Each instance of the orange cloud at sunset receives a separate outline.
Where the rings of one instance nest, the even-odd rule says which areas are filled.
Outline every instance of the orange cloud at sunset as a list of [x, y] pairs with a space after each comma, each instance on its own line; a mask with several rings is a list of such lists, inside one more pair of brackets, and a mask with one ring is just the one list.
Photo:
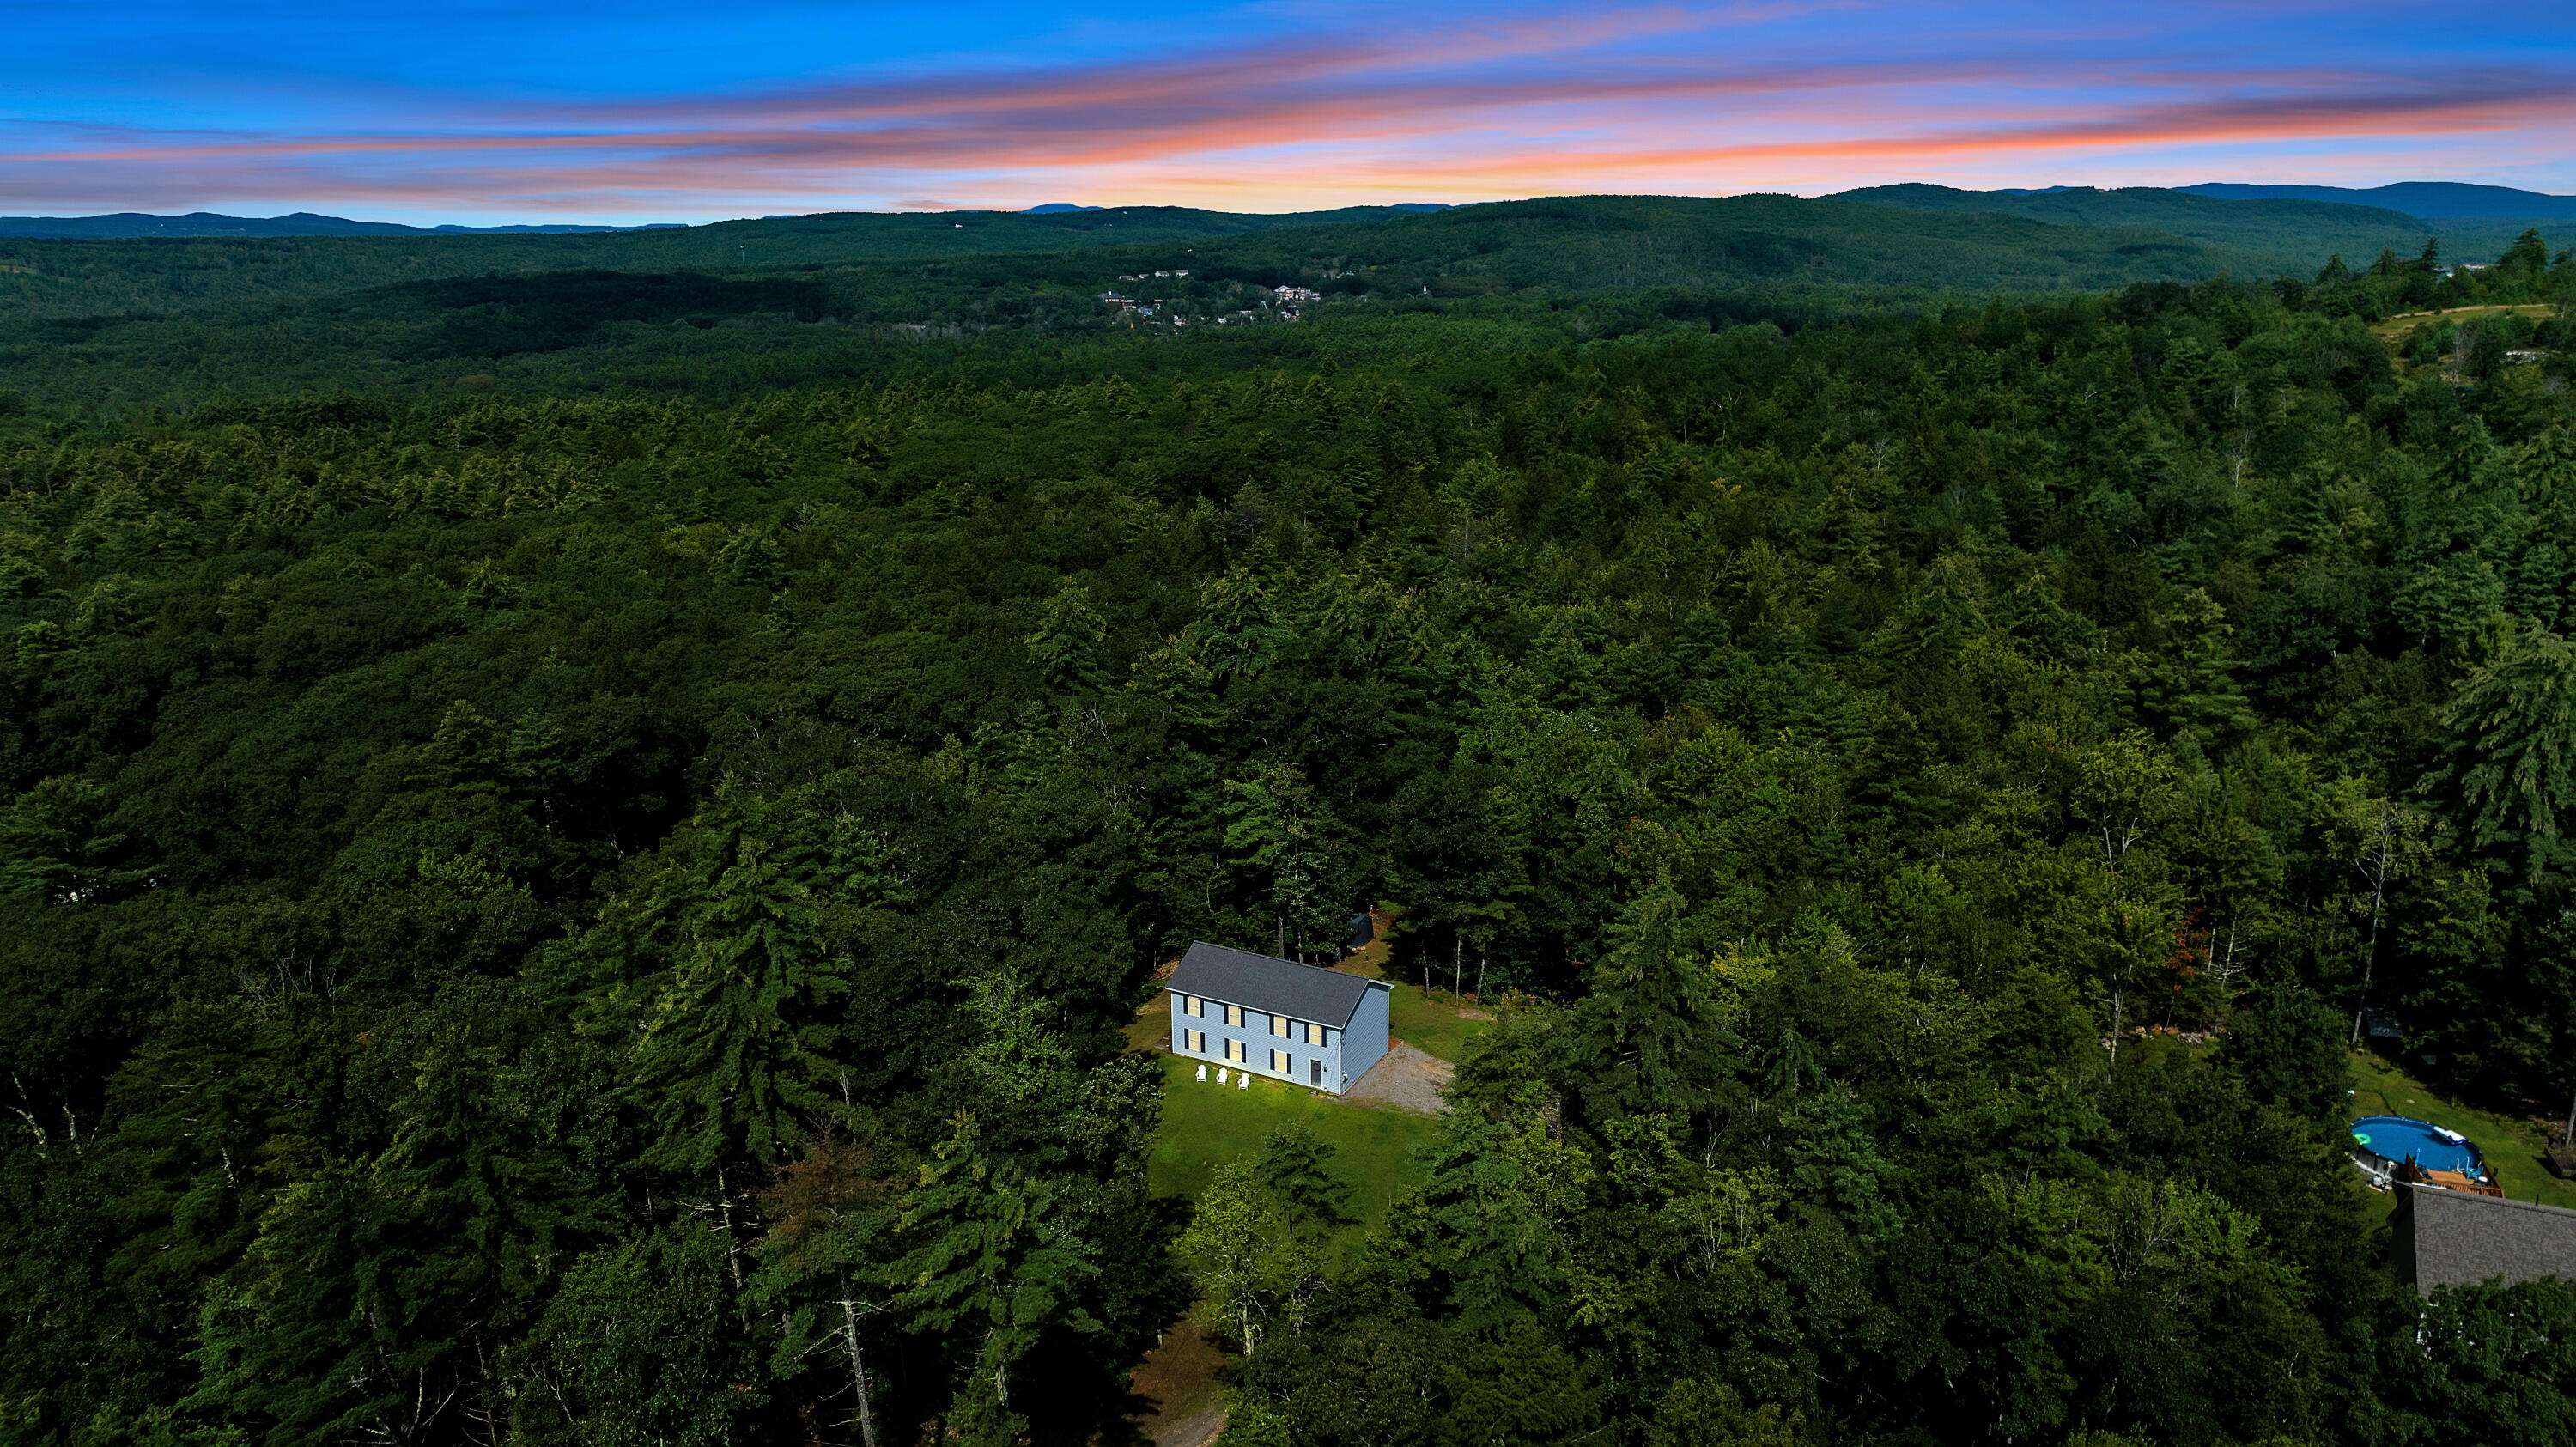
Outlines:
[[[1002, 208], [1057, 198], [1284, 209], [1390, 199], [1457, 200], [1578, 190], [1823, 190], [1907, 178], [1975, 185], [2432, 174], [2546, 178], [2569, 167], [2576, 99], [2566, 71], [2543, 62], [2309, 43], [2206, 54], [2130, 22], [2093, 31], [1942, 26], [1895, 6], [1660, 6], [1288, 25], [1257, 11], [1199, 29], [1239, 35], [1065, 59], [925, 57], [760, 81], [698, 82], [680, 75], [527, 94], [513, 87], [390, 86], [328, 109], [256, 87], [200, 114], [139, 119], [29, 113], [0, 121], [0, 208], [358, 206], [442, 214], [475, 208], [612, 218], [882, 206], [931, 195]], [[2248, 31], [2306, 23], [2297, 10], [2245, 12]]]

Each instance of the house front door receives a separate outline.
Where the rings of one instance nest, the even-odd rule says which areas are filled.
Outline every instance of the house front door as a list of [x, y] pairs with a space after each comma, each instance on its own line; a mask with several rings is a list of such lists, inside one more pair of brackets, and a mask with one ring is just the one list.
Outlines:
[[1324, 1083], [1324, 1063], [1320, 1058], [1310, 1060], [1310, 1079], [1313, 1086], [1320, 1088]]

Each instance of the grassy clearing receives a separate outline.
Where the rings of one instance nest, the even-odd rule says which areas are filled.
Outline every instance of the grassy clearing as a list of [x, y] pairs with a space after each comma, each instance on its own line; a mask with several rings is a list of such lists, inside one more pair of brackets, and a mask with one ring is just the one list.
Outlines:
[[2547, 1133], [2533, 1123], [2454, 1103], [2420, 1083], [2378, 1055], [2365, 1053], [2353, 1057], [2353, 1116], [2384, 1114], [2423, 1119], [2463, 1133], [2478, 1145], [2508, 1198], [2576, 1209], [2576, 1184], [2550, 1175], [2542, 1159]]
[[1348, 1205], [1358, 1221], [1353, 1233], [1380, 1223], [1398, 1194], [1423, 1182], [1429, 1173], [1414, 1154], [1440, 1137], [1437, 1120], [1398, 1110], [1353, 1105], [1298, 1086], [1255, 1077], [1248, 1089], [1225, 1086], [1194, 1080], [1195, 1062], [1166, 1054], [1164, 1111], [1148, 1173], [1156, 1193], [1196, 1198], [1220, 1164], [1257, 1155], [1270, 1133], [1302, 1121], [1335, 1150], [1334, 1172], [1349, 1186]]
[[2547, 316], [2554, 308], [2546, 302], [2520, 304], [2501, 304], [2455, 308], [2437, 312], [2412, 312], [2388, 317], [2371, 328], [2382, 340], [2393, 344], [2400, 341], [2418, 325], [2438, 319], [2465, 322], [2483, 316], [2513, 313], [2536, 317]]
[[1393, 992], [1390, 1008], [1390, 1027], [1393, 1037], [1452, 1064], [1460, 1061], [1473, 1037], [1491, 1025], [1491, 1013], [1464, 997], [1410, 983], [1389, 973], [1391, 924], [1382, 916], [1372, 941], [1333, 967], [1341, 971], [1390, 982]]
[[1390, 1003], [1390, 1025], [1393, 1036], [1451, 1064], [1460, 1061], [1474, 1038], [1492, 1026], [1490, 1013], [1443, 993], [1396, 982]]
[[1129, 1030], [1131, 1043], [1160, 1052], [1165, 1086], [1163, 1117], [1149, 1166], [1149, 1179], [1156, 1193], [1196, 1199], [1220, 1164], [1257, 1155], [1270, 1133], [1304, 1120], [1336, 1153], [1334, 1171], [1349, 1187], [1348, 1203], [1359, 1224], [1344, 1233], [1347, 1240], [1381, 1222], [1396, 1196], [1427, 1179], [1427, 1171], [1414, 1154], [1440, 1137], [1437, 1120], [1403, 1111], [1352, 1104], [1302, 1087], [1255, 1077], [1248, 1088], [1224, 1087], [1194, 1079], [1196, 1064], [1162, 1050], [1169, 1030], [1168, 997], [1157, 997]]

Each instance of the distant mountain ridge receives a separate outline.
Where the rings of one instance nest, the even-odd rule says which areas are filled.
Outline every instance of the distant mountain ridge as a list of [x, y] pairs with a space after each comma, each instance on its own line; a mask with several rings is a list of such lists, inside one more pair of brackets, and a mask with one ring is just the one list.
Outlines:
[[2429, 233], [2445, 229], [2442, 224], [2389, 208], [2301, 197], [2234, 199], [2159, 188], [2054, 187], [2043, 190], [1970, 191], [1925, 184], [1904, 184], [1852, 190], [1824, 199], [1924, 211], [2005, 215], [2067, 228], [2086, 228], [2182, 239], [2211, 248], [2229, 269], [2243, 275], [2311, 269], [2329, 254], [2368, 257], [2386, 249], [2412, 255]]
[[2404, 183], [2365, 190], [2303, 185], [2262, 186], [2230, 183], [2177, 188], [2100, 188], [2069, 186], [1970, 191], [1928, 184], [1903, 184], [1852, 190], [1827, 199], [1924, 210], [2010, 215], [2062, 226], [2126, 229], [2189, 239], [2234, 254], [2230, 268], [2238, 271], [2305, 270], [2299, 258], [2336, 254], [2358, 263], [2385, 251], [2412, 256], [2430, 239], [2442, 257], [2490, 261], [2526, 229], [2539, 228], [2557, 245], [2576, 216], [2576, 198], [2496, 187], [2448, 183]]
[[2166, 226], [2178, 221], [2231, 222], [2251, 215], [2361, 225], [2419, 226], [2422, 214], [2391, 205], [2365, 203], [2340, 197], [2221, 197], [2187, 189], [2134, 187], [2109, 189], [2077, 186], [1971, 191], [1924, 183], [1906, 183], [1845, 191], [1822, 199], [1901, 205], [1914, 209], [1998, 211], [2042, 220], [2091, 225], [2140, 224]]
[[[0, 347], [9, 323], [271, 305], [328, 295], [364, 313], [376, 291], [464, 278], [610, 272], [638, 278], [636, 296], [593, 308], [614, 319], [666, 310], [707, 278], [823, 285], [838, 316], [905, 324], [1002, 300], [1025, 315], [1088, 317], [1100, 287], [1126, 274], [1189, 268], [1194, 284], [1316, 285], [1333, 294], [1409, 299], [1675, 288], [1930, 295], [2095, 291], [2145, 282], [2314, 276], [2335, 255], [2350, 267], [2385, 253], [2414, 257], [2430, 238], [2444, 260], [2498, 257], [2528, 225], [2561, 242], [2567, 223], [2492, 219], [2439, 223], [2382, 208], [2299, 198], [2241, 200], [2149, 188], [1987, 193], [1911, 184], [1863, 189], [1832, 198], [1575, 196], [1445, 207], [1424, 204], [1265, 214], [1138, 206], [1054, 211], [839, 212], [579, 235], [406, 233], [420, 244], [389, 244], [376, 223], [338, 222], [353, 231], [247, 245], [236, 228], [195, 240], [173, 237], [166, 218], [120, 218], [162, 229], [123, 238], [60, 239], [13, 236], [0, 221]], [[722, 293], [736, 303], [801, 316], [823, 303], [747, 285]], [[327, 226], [333, 218], [279, 217], [270, 228]]]
[[[263, 219], [199, 211], [175, 215], [125, 212], [79, 217], [0, 217], [0, 239], [93, 240], [360, 237], [400, 237], [538, 235], [585, 235], [694, 229], [686, 223], [644, 223], [632, 225], [529, 223], [480, 226], [445, 224], [425, 227], [298, 212]], [[1415, 215], [1450, 209], [1447, 203], [1416, 202], [1315, 213], [1246, 213], [1239, 216], [1169, 207], [1117, 208], [1117, 215], [1200, 215], [1228, 218], [1237, 224], [1224, 229], [1253, 229], [1314, 218], [1377, 211]], [[1010, 215], [1064, 219], [1110, 212], [1110, 207], [1053, 201], [1011, 213], [985, 212], [932, 213], [964, 217]], [[907, 215], [916, 213], [823, 212], [787, 213], [759, 218], [764, 221], [809, 221], [838, 216]]]
[[[1990, 211], [2064, 224], [2150, 227], [2205, 240], [2222, 240], [2256, 219], [2257, 213], [2228, 210], [2231, 205], [2270, 203], [2278, 208], [2261, 220], [2284, 224], [2424, 230], [2427, 223], [2576, 220], [2576, 197], [2471, 183], [2406, 182], [2365, 189], [2301, 184], [2205, 183], [2175, 188], [2058, 186], [1970, 191], [1920, 182], [1862, 188], [1819, 198], [1927, 210]], [[265, 218], [201, 212], [174, 215], [124, 212], [80, 217], [0, 217], [0, 238], [77, 240], [574, 235], [692, 229], [681, 223], [618, 225], [563, 223], [418, 226], [299, 212]], [[1115, 215], [1202, 215], [1234, 223], [1217, 229], [1258, 229], [1336, 214], [1423, 214], [1455, 209], [1446, 203], [1414, 202], [1328, 213], [1232, 215], [1163, 207], [1115, 208]], [[1112, 207], [1051, 201], [1007, 214], [1063, 220], [1112, 214]], [[827, 212], [778, 220], [870, 215]]]
[[2405, 182], [2364, 189], [2295, 184], [2203, 183], [2173, 189], [2183, 192], [2227, 200], [2309, 200], [2380, 207], [2431, 220], [2487, 219], [2576, 220], [2576, 196], [2556, 195], [2500, 186], [2449, 182]]
[[676, 228], [677, 223], [649, 223], [627, 226], [576, 224], [516, 224], [481, 227], [445, 224], [423, 228], [400, 223], [365, 221], [301, 212], [266, 218], [240, 217], [202, 211], [172, 216], [127, 212], [83, 217], [0, 217], [0, 237], [35, 239], [79, 239], [124, 240], [160, 237], [186, 239], [257, 238], [485, 235], [591, 234]]

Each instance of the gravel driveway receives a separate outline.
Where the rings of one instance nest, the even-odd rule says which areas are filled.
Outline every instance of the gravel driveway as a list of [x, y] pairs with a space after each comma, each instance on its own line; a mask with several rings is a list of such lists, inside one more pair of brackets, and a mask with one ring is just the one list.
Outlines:
[[1401, 1041], [1391, 1043], [1387, 1053], [1345, 1093], [1344, 1099], [1353, 1103], [1383, 1105], [1426, 1115], [1436, 1115], [1441, 1107], [1443, 1089], [1455, 1073], [1453, 1065]]

